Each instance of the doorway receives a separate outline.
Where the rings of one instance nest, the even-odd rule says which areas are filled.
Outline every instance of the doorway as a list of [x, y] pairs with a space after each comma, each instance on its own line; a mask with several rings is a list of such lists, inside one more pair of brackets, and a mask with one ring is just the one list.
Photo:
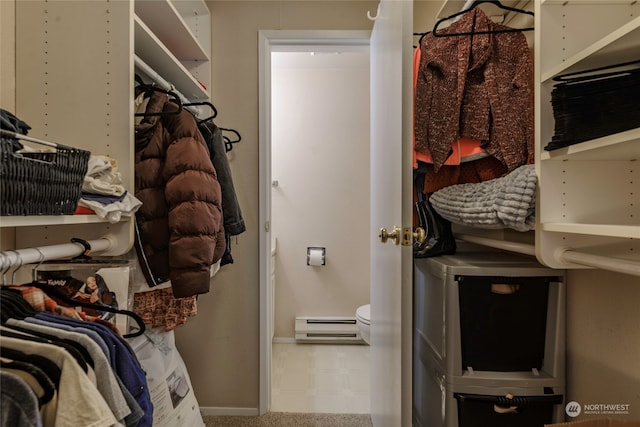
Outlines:
[[[262, 31], [260, 35], [260, 174], [261, 184], [260, 217], [265, 233], [261, 233], [261, 333], [260, 414], [269, 411], [272, 400], [272, 345], [274, 338], [281, 343], [288, 338], [293, 343], [295, 315], [327, 316], [354, 315], [358, 304], [368, 303], [368, 281], [365, 295], [352, 285], [360, 279], [348, 276], [353, 273], [342, 267], [350, 257], [355, 261], [354, 250], [358, 241], [363, 242], [364, 275], [368, 277], [369, 189], [368, 146], [369, 118], [369, 85], [368, 81], [369, 57], [369, 33], [362, 31]], [[321, 246], [326, 248], [326, 266], [306, 266], [306, 247]], [[357, 211], [348, 199], [365, 209], [361, 232], [352, 224], [359, 218], [346, 220], [345, 211]], [[280, 277], [284, 299], [280, 299], [275, 287], [274, 277]], [[361, 138], [363, 128], [365, 133], [365, 150], [353, 141]], [[361, 109], [366, 123], [353, 111]], [[279, 305], [283, 310], [276, 316]], [[353, 164], [359, 156], [361, 162]]]

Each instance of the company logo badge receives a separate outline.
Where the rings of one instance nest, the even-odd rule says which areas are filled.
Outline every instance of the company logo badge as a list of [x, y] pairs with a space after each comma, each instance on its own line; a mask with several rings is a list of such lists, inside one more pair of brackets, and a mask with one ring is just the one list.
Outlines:
[[577, 417], [581, 412], [581, 406], [578, 402], [572, 401], [565, 406], [565, 410], [566, 414], [570, 417]]

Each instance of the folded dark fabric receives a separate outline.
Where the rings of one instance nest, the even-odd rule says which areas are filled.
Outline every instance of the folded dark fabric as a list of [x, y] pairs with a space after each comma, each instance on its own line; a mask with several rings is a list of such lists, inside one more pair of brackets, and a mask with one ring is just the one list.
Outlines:
[[[640, 61], [635, 61], [630, 63], [615, 65], [598, 69], [556, 77], [559, 82], [554, 87], [551, 94], [551, 101], [555, 123], [553, 138], [544, 148], [548, 151], [640, 127], [640, 111], [637, 107], [637, 100], [640, 96]], [[610, 70], [618, 67], [622, 69], [614, 71]]]

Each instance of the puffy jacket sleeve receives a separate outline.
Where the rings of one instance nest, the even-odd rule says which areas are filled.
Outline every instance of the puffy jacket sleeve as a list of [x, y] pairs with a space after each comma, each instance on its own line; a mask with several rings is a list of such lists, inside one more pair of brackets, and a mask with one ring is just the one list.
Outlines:
[[204, 140], [198, 128], [194, 117], [186, 110], [177, 115], [165, 117], [165, 129], [167, 133], [168, 143], [165, 162], [162, 173], [166, 183], [165, 196], [169, 211], [168, 218], [169, 236], [169, 264], [173, 293], [176, 298], [185, 297], [208, 292], [210, 285], [210, 266], [219, 260], [224, 251], [225, 242], [221, 201], [221, 189]]

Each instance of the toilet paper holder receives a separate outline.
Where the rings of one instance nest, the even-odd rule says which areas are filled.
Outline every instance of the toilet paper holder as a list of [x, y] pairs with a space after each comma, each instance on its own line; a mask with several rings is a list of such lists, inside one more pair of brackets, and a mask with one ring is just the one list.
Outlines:
[[[307, 247], [307, 265], [312, 266], [318, 265], [323, 267], [326, 263], [325, 261], [326, 247]], [[320, 257], [317, 256], [320, 255]]]

